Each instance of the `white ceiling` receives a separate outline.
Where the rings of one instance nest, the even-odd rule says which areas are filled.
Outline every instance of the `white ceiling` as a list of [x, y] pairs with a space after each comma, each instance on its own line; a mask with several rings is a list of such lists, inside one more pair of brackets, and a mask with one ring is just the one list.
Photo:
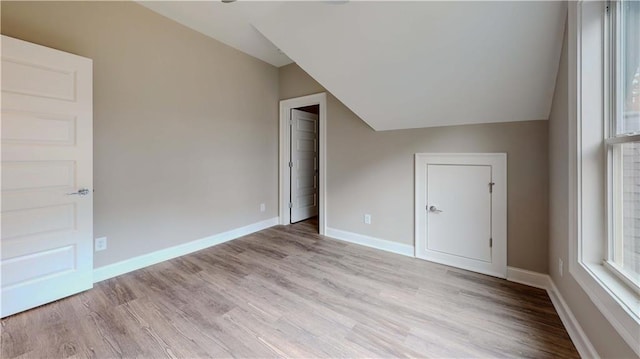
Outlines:
[[325, 1], [311, 2], [237, 2], [230, 4], [208, 2], [145, 2], [141, 4], [162, 14], [276, 66], [284, 65], [293, 60], [375, 130], [385, 130], [466, 124], [547, 119], [549, 115], [562, 43], [566, 6], [563, 2], [544, 1], [528, 2], [364, 2], [352, 1], [334, 5]]

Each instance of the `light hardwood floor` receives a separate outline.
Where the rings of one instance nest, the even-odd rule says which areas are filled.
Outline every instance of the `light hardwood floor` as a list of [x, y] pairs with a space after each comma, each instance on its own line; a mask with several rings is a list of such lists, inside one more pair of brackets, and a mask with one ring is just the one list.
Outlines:
[[328, 239], [314, 233], [317, 223], [309, 221], [286, 227], [277, 226], [234, 241], [98, 283], [92, 290], [2, 320], [1, 358], [132, 357], [156, 358], [253, 357], [339, 357], [343, 358], [404, 357], [483, 357], [574, 358], [578, 355], [545, 291], [470, 272]]

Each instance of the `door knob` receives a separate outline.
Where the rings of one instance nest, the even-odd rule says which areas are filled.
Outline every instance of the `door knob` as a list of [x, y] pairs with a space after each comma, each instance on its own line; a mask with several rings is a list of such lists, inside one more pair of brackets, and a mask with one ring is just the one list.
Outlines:
[[66, 194], [68, 195], [75, 195], [84, 196], [89, 194], [89, 189], [84, 188], [80, 188], [77, 192], [69, 193]]
[[436, 213], [440, 213], [444, 211], [438, 209], [437, 207], [432, 205], [433, 206], [428, 207], [429, 212]]

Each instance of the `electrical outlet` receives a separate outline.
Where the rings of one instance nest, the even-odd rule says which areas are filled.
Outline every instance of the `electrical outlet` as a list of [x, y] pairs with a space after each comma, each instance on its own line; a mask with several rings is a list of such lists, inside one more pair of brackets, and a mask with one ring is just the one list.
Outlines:
[[260, 206], [260, 212], [265, 212], [266, 210], [266, 205], [265, 203], [261, 203]]
[[95, 239], [94, 249], [97, 253], [97, 251], [102, 251], [107, 249], [107, 237], [101, 237]]
[[563, 275], [563, 262], [561, 258], [558, 258], [559, 272], [560, 277], [564, 276]]
[[367, 224], [371, 224], [371, 215], [369, 214], [364, 214], [364, 223]]

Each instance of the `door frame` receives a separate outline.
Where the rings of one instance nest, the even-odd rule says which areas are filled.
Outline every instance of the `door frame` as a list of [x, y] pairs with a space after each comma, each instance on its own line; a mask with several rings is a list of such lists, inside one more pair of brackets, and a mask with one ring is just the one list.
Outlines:
[[[415, 153], [415, 257], [439, 263], [486, 274], [506, 279], [507, 271], [507, 153]], [[429, 164], [491, 165], [492, 169], [492, 181], [496, 184], [493, 186], [491, 223], [492, 229], [492, 259], [493, 269], [480, 271], [476, 268], [471, 267], [452, 261], [448, 261], [438, 256], [424, 255], [426, 249], [421, 239], [426, 238], [427, 218], [426, 208], [427, 204], [427, 171], [422, 169]]]
[[291, 188], [289, 160], [291, 155], [291, 135], [289, 129], [289, 124], [291, 120], [291, 109], [315, 105], [319, 106], [318, 122], [319, 130], [319, 150], [318, 154], [319, 158], [318, 194], [319, 206], [319, 234], [324, 235], [326, 231], [325, 213], [326, 203], [326, 121], [327, 115], [326, 92], [316, 94], [283, 100], [280, 101], [279, 131], [279, 223], [282, 225], [290, 225], [290, 214], [289, 205]]

